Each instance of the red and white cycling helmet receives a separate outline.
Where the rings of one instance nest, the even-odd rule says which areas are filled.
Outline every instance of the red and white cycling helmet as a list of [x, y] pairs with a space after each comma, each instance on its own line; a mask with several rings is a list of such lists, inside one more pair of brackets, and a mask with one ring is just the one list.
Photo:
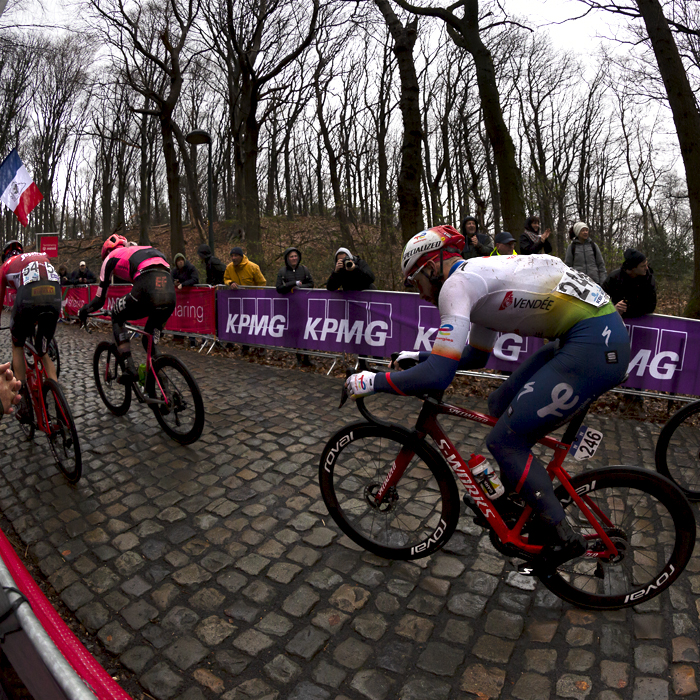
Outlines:
[[109, 254], [111, 252], [117, 248], [126, 246], [128, 242], [124, 236], [113, 234], [104, 242], [101, 253], [103, 261]]
[[460, 255], [465, 243], [464, 236], [451, 226], [443, 225], [423, 231], [410, 239], [404, 248], [402, 255], [402, 271], [405, 284], [410, 284], [409, 278], [421, 270], [428, 262], [441, 256], [442, 249], [451, 249], [456, 255]]

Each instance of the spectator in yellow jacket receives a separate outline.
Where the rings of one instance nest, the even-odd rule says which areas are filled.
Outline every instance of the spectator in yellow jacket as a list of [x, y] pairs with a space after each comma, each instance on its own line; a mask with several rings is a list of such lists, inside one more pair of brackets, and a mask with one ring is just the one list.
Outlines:
[[266, 280], [261, 271], [258, 265], [250, 261], [244, 253], [242, 248], [237, 246], [231, 249], [230, 255], [232, 261], [226, 268], [224, 275], [224, 283], [232, 289], [236, 289], [240, 286], [266, 286]]

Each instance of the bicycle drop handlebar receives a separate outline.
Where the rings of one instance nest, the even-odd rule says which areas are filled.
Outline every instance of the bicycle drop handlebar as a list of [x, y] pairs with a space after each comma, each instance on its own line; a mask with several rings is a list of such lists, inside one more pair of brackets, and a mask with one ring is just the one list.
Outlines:
[[[379, 418], [372, 413], [366, 405], [365, 401], [365, 397], [353, 397], [359, 411], [364, 418], [371, 423], [386, 427], [390, 427], [392, 424]], [[342, 387], [339, 408], [342, 408], [350, 397], [344, 381]], [[398, 364], [401, 369], [408, 369], [419, 363], [412, 359], [403, 359]], [[399, 353], [396, 352], [391, 355], [391, 368], [396, 363]], [[346, 369], [346, 378], [355, 373], [356, 370]], [[427, 400], [431, 398], [436, 398], [426, 395], [415, 397], [423, 400]]]

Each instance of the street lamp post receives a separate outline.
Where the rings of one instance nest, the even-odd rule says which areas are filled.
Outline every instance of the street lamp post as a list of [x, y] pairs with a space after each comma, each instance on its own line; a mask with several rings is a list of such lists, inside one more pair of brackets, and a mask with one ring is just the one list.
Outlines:
[[213, 219], [214, 213], [213, 188], [212, 151], [212, 139], [210, 134], [206, 131], [200, 129], [196, 129], [187, 134], [186, 141], [192, 145], [197, 145], [208, 144], [208, 150], [208, 230], [209, 246], [212, 252], [215, 250], [214, 241]]

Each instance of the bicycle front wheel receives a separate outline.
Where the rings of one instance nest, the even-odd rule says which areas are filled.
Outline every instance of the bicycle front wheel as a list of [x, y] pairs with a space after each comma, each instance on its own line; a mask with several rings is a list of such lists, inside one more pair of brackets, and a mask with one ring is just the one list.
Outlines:
[[683, 494], [671, 481], [655, 473], [632, 467], [612, 467], [583, 473], [571, 479], [571, 483], [597, 518], [619, 552], [615, 558], [607, 561], [594, 555], [605, 550], [604, 544], [586, 517], [561, 485], [556, 491], [571, 525], [588, 540], [588, 550], [585, 556], [564, 563], [554, 572], [540, 577], [545, 586], [561, 598], [583, 608], [599, 610], [624, 608], [650, 600], [671, 585], [681, 573], [691, 557], [696, 537], [696, 526], [692, 508]]
[[78, 483], [82, 473], [82, 462], [79, 441], [73, 418], [70, 409], [63, 393], [59, 385], [51, 379], [47, 379], [44, 384], [43, 391], [47, 419], [48, 437], [50, 448], [58, 467], [70, 483]]
[[662, 429], [657, 442], [655, 454], [656, 469], [660, 473], [675, 482], [689, 499], [695, 501], [700, 501], [700, 400], [685, 406], [675, 413], [671, 417]]
[[[331, 516], [342, 531], [357, 544], [376, 555], [389, 559], [407, 560], [428, 556], [442, 547], [453, 534], [459, 518], [460, 506], [458, 491], [453, 477], [443, 458], [428, 444], [403, 430], [358, 422], [341, 429], [327, 443], [320, 461], [319, 480], [322, 496]], [[402, 462], [408, 461], [408, 465], [397, 484], [388, 490], [381, 504], [377, 505], [374, 497], [401, 454]]]
[[93, 370], [96, 387], [101, 398], [108, 409], [115, 415], [119, 416], [123, 415], [129, 410], [132, 396], [132, 391], [130, 382], [122, 383], [118, 381], [124, 374], [124, 362], [119, 356], [115, 344], [103, 340], [96, 348], [93, 359]]
[[[146, 389], [149, 397], [153, 399], [167, 400], [166, 404], [153, 404], [152, 408], [156, 418], [164, 431], [172, 438], [182, 444], [190, 444], [198, 440], [202, 433], [205, 420], [205, 414], [202, 396], [197, 383], [183, 363], [173, 356], [163, 355], [153, 359], [153, 371], [147, 375]], [[154, 377], [158, 378], [157, 384]]]

